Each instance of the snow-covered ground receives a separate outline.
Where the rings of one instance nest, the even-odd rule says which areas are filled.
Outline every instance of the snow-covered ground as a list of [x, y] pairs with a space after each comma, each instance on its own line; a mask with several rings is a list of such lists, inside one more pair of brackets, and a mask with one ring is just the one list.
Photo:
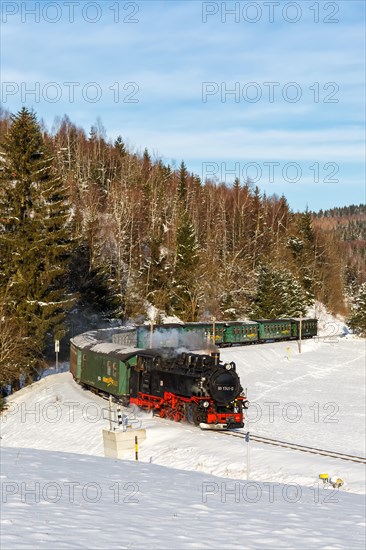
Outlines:
[[[124, 462], [103, 458], [101, 428], [107, 426], [106, 414], [107, 402], [77, 385], [68, 372], [47, 377], [10, 397], [8, 410], [2, 419], [2, 543], [4, 548], [167, 548], [249, 548], [364, 548], [364, 513], [365, 473], [364, 465], [251, 442], [249, 484], [247, 480], [247, 445], [244, 440], [212, 432], [203, 432], [192, 426], [159, 419], [140, 411], [133, 411], [147, 432], [147, 439], [140, 446], [139, 463], [134, 463], [134, 452], [127, 453]], [[222, 359], [235, 361], [243, 386], [247, 387], [251, 406], [244, 431], [330, 450], [359, 455], [365, 453], [365, 339], [323, 336], [318, 339], [303, 342], [301, 355], [296, 342], [228, 348], [221, 351]], [[346, 482], [340, 490], [322, 489], [318, 477], [321, 472], [339, 476]], [[70, 482], [75, 482], [75, 495], [70, 494]]]

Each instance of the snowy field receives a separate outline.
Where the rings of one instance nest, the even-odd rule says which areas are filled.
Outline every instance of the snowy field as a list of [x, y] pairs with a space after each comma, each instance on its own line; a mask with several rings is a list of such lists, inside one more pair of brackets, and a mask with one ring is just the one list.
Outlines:
[[[109, 425], [105, 418], [107, 401], [77, 386], [69, 372], [49, 376], [9, 398], [9, 409], [2, 419], [2, 511], [1, 522], [2, 548], [172, 548], [274, 548], [363, 548], [365, 528], [364, 514], [365, 468], [362, 464], [251, 442], [249, 482], [247, 468], [247, 445], [244, 440], [153, 417], [147, 413], [135, 411], [136, 418], [147, 431], [147, 439], [140, 445], [139, 462], [135, 464], [133, 452], [127, 453], [124, 462], [103, 458], [101, 429]], [[365, 341], [354, 338], [328, 337], [303, 342], [301, 356], [296, 342], [221, 349], [222, 359], [235, 361], [243, 386], [248, 388], [248, 396], [251, 402], [246, 426], [242, 431], [329, 450], [358, 455], [365, 455]], [[340, 490], [324, 489], [319, 482], [318, 475], [325, 472], [342, 478], [346, 482]]]

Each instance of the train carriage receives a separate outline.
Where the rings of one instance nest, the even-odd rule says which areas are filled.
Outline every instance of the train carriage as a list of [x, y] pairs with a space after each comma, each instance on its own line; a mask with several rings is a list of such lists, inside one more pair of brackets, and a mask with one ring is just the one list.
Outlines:
[[[223, 344], [225, 340], [226, 322], [221, 322], [211, 323], [195, 322], [197, 323], [187, 323], [184, 325], [182, 325], [182, 334], [186, 335], [190, 335], [190, 340], [193, 340], [193, 344], [197, 349], [201, 347], [204, 348], [207, 344], [209, 342], [215, 343], [217, 345]], [[182, 342], [185, 340], [183, 335]]]
[[295, 339], [299, 339], [300, 325], [301, 321], [301, 335], [303, 339], [311, 338], [317, 335], [317, 327], [318, 321], [314, 318], [291, 318], [291, 336]]
[[142, 325], [137, 327], [136, 344], [139, 349], [146, 349], [152, 347], [156, 348], [173, 347], [179, 348], [180, 344], [180, 335], [184, 326], [178, 323], [172, 324], [157, 325], [153, 325], [153, 331], [151, 332], [151, 325]]
[[256, 343], [258, 340], [258, 336], [259, 326], [257, 322], [253, 321], [242, 321], [238, 322], [233, 321], [228, 323], [227, 321], [224, 336], [224, 345], [231, 345], [236, 344], [241, 345], [249, 343]]
[[120, 349], [115, 344], [107, 343], [85, 346], [81, 350], [71, 341], [70, 362], [70, 370], [74, 378], [83, 385], [94, 388], [104, 394], [118, 396], [122, 401], [129, 402], [130, 368], [136, 365], [138, 349], [134, 348], [128, 348]]
[[259, 336], [258, 341], [279, 340], [287, 340], [291, 339], [291, 319], [260, 319], [255, 321], [259, 324]]

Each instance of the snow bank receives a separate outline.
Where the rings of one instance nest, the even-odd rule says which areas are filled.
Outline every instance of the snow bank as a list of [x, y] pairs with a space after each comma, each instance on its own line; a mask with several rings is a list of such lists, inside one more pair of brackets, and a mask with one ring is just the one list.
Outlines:
[[219, 479], [202, 473], [182, 472], [151, 464], [138, 463], [46, 451], [25, 449], [3, 449], [1, 537], [3, 547], [7, 549], [114, 549], [159, 549], [278, 548], [338, 548], [364, 548], [365, 540], [363, 500], [361, 496], [287, 486]]

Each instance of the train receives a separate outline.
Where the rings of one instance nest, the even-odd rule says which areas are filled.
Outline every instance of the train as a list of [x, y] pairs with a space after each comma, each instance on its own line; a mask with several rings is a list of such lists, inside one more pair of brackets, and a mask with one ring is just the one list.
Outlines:
[[[155, 415], [177, 421], [186, 421], [202, 428], [227, 429], [244, 427], [244, 412], [249, 404], [240, 382], [234, 362], [224, 363], [220, 361], [218, 347], [263, 343], [270, 341], [292, 340], [300, 338], [311, 338], [317, 335], [317, 320], [309, 318], [284, 318], [240, 321], [154, 325], [144, 325], [128, 329], [117, 329], [107, 336], [107, 332], [96, 331], [71, 338], [70, 361], [70, 370], [75, 380], [86, 388], [106, 396], [113, 396], [117, 401], [126, 406], [134, 404], [143, 409], [152, 410]], [[203, 354], [188, 351], [194, 349], [206, 350]]]
[[195, 348], [204, 348], [209, 341], [220, 347], [253, 344], [260, 344], [271, 341], [292, 340], [299, 339], [301, 326], [301, 338], [306, 339], [317, 336], [317, 319], [311, 318], [284, 318], [280, 319], [262, 319], [247, 321], [237, 321], [206, 323], [201, 322], [195, 323], [155, 325], [151, 327], [147, 325], [138, 326], [136, 330], [136, 340], [137, 346], [142, 348], [155, 347], [173, 347], [185, 346], [187, 342]]
[[202, 354], [187, 352], [178, 353], [175, 348], [153, 349], [141, 349], [124, 346], [111, 342], [99, 342], [83, 335], [71, 339], [70, 360], [70, 370], [75, 380], [85, 388], [106, 396], [113, 396], [115, 400], [126, 406], [134, 404], [143, 409], [150, 410], [161, 418], [188, 422], [203, 429], [218, 429], [227, 430], [244, 427], [244, 411], [249, 405], [240, 382], [234, 362], [224, 363], [220, 360], [218, 351]]

